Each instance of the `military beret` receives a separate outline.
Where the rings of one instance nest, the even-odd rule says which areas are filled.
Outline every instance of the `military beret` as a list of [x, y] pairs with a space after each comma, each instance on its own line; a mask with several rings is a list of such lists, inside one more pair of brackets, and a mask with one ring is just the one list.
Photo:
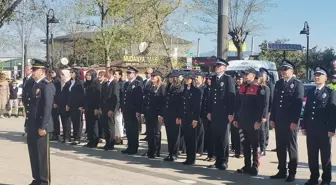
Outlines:
[[134, 67], [128, 67], [127, 73], [138, 73], [138, 70]]
[[225, 60], [221, 58], [217, 58], [216, 61], [216, 66], [223, 66], [221, 65], [227, 66], [230, 64]]
[[295, 67], [295, 65], [289, 61], [287, 60], [283, 60], [281, 64], [281, 68], [284, 69], [294, 69]]
[[319, 74], [323, 75], [328, 76], [328, 70], [324, 69], [326, 68], [320, 67], [316, 67], [315, 70], [314, 74]]
[[32, 66], [32, 69], [45, 69], [49, 67], [49, 64], [42, 60], [38, 59], [31, 59], [31, 62], [30, 62]]

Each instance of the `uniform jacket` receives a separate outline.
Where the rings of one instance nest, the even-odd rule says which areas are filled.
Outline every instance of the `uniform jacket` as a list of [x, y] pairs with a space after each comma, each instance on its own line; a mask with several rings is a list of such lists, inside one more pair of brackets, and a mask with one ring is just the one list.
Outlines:
[[54, 101], [55, 91], [55, 87], [52, 82], [51, 84], [46, 78], [39, 81], [40, 82], [34, 84], [31, 95], [32, 95], [30, 103], [31, 103], [31, 106], [29, 106], [28, 122], [27, 124], [28, 130], [32, 130], [36, 131], [36, 135], [38, 130], [39, 129], [43, 129], [48, 131], [46, 132], [53, 132], [52, 106], [52, 105]]
[[123, 113], [130, 114], [141, 113], [142, 109], [143, 101], [143, 90], [142, 88], [143, 86], [141, 82], [135, 79], [131, 82], [126, 82], [124, 86], [124, 91], [125, 93], [123, 107]]
[[234, 117], [235, 121], [238, 121], [239, 125], [240, 128], [244, 129], [249, 130], [254, 128], [254, 123], [257, 122], [261, 122], [263, 118], [266, 118], [265, 111], [267, 115], [267, 111], [268, 112], [266, 100], [266, 94], [265, 89], [263, 89], [260, 85], [256, 84], [245, 84], [240, 86], [237, 98], [237, 111]]
[[[77, 108], [81, 107], [85, 108], [85, 92], [84, 87], [82, 81], [76, 81], [72, 87], [70, 91], [69, 89], [69, 95], [68, 102], [67, 106], [73, 109], [73, 108], [77, 109]], [[71, 82], [70, 83], [71, 85]]]
[[67, 81], [64, 85], [58, 97], [58, 99], [56, 103], [58, 105], [60, 112], [60, 114], [63, 116], [67, 116], [65, 115], [69, 116], [69, 112], [66, 112], [66, 105], [68, 104], [69, 100], [69, 95], [70, 93], [69, 89], [70, 85], [70, 81]]
[[269, 99], [269, 103], [268, 108], [269, 110], [267, 111], [271, 112], [273, 99], [274, 94], [274, 90], [275, 86], [274, 85], [271, 81], [267, 81], [266, 85], [268, 86], [270, 92]]
[[120, 89], [119, 82], [115, 79], [110, 82], [108, 81], [103, 84], [103, 87], [101, 93], [101, 108], [104, 110], [110, 110], [114, 112], [118, 110], [119, 110], [120, 104]]
[[336, 118], [336, 92], [331, 89], [331, 88], [324, 86], [319, 93], [315, 94], [316, 88], [309, 89], [307, 96], [307, 100], [305, 106], [304, 112], [303, 119], [300, 123], [302, 129], [306, 129], [307, 134], [314, 135], [323, 135], [327, 136], [328, 132], [335, 132]]
[[151, 117], [156, 117], [156, 119], [159, 115], [161, 116], [163, 115], [163, 111], [165, 100], [165, 96], [164, 98], [166, 88], [163, 84], [159, 87], [152, 85], [152, 86], [149, 92], [148, 98], [147, 111], [147, 115]]
[[194, 120], [198, 121], [200, 117], [201, 105], [201, 95], [202, 93], [200, 89], [194, 86], [191, 86], [189, 90], [186, 85], [182, 94], [182, 100], [180, 105], [178, 118], [183, 118], [186, 122], [190, 122], [190, 125], [193, 120]]
[[96, 108], [98, 111], [100, 105], [101, 93], [101, 85], [99, 81], [97, 80], [90, 80], [92, 81], [87, 81], [84, 83], [85, 95], [85, 101], [86, 105], [85, 106], [85, 110], [94, 111]]
[[207, 116], [208, 110], [207, 112], [208, 106], [208, 102], [210, 94], [210, 91], [211, 87], [206, 85], [203, 85], [199, 87], [202, 92], [201, 110], [200, 117], [203, 118], [207, 118]]
[[[150, 79], [146, 79], [143, 83], [143, 107], [142, 111], [143, 111], [142, 113], [146, 115], [147, 113], [148, 103], [149, 99], [148, 101], [150, 95], [150, 91], [152, 86], [152, 81]], [[148, 82], [146, 85], [147, 80]]]
[[282, 79], [276, 82], [275, 87], [273, 100], [270, 120], [276, 122], [277, 126], [286, 126], [292, 123], [298, 123], [302, 107], [302, 101], [304, 94], [304, 88], [302, 82], [297, 79], [293, 77], [287, 83]]
[[120, 109], [122, 109], [125, 92], [124, 94], [124, 86], [126, 82], [121, 80], [120, 79], [118, 83], [119, 83], [120, 90], [119, 99], [119, 105]]
[[31, 98], [32, 88], [35, 82], [34, 79], [26, 77], [25, 77], [23, 81], [22, 98], [24, 106], [26, 106], [26, 108], [29, 104], [30, 98]]
[[57, 100], [58, 101], [61, 90], [61, 81], [59, 77], [57, 77], [53, 79], [52, 82], [54, 84], [56, 92], [55, 93], [54, 101], [56, 101], [53, 103], [57, 104]]
[[181, 104], [182, 100], [183, 86], [179, 87], [168, 85], [166, 89], [165, 98], [164, 108], [163, 115], [165, 119], [173, 117], [174, 121], [177, 118], [179, 107]]

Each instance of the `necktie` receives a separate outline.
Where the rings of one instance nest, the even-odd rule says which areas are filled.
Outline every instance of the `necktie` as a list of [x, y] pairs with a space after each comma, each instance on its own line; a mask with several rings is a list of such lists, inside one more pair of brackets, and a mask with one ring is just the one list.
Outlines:
[[316, 89], [315, 91], [315, 95], [318, 95], [320, 91], [320, 89]]

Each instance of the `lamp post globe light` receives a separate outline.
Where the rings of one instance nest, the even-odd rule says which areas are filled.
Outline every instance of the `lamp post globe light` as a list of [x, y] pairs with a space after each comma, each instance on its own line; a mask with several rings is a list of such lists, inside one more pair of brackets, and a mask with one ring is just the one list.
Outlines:
[[309, 78], [309, 74], [308, 76], [309, 70], [308, 66], [309, 60], [309, 36], [310, 32], [309, 25], [307, 21], [304, 22], [304, 26], [303, 30], [300, 31], [300, 34], [306, 35], [307, 40], [307, 44], [306, 49], [307, 49], [306, 54], [306, 77], [308, 81]]
[[[50, 60], [49, 47], [49, 24], [54, 23], [54, 24], [59, 23], [59, 20], [55, 18], [54, 14], [54, 10], [53, 9], [49, 9], [48, 13], [46, 15], [46, 61], [49, 65], [50, 64]], [[51, 63], [51, 66], [53, 66], [53, 63]], [[53, 62], [52, 60], [51, 62]]]

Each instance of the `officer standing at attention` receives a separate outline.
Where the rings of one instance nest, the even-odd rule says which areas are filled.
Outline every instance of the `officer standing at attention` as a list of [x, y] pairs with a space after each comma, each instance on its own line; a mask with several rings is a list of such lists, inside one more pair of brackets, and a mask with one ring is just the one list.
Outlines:
[[321, 67], [316, 67], [314, 75], [314, 81], [316, 85], [316, 88], [309, 89], [307, 96], [307, 101], [305, 107], [303, 120], [301, 123], [301, 130], [303, 134], [307, 136], [308, 163], [309, 167], [311, 173], [310, 178], [304, 185], [317, 185], [320, 174], [319, 173], [319, 162], [318, 158], [319, 156], [319, 151], [321, 155], [322, 168], [323, 172], [322, 177], [322, 181], [320, 185], [330, 185], [332, 174], [331, 167], [332, 169], [331, 158], [331, 148], [332, 138], [335, 134], [336, 106], [336, 93], [330, 88], [326, 86], [327, 76], [327, 70]]
[[[278, 160], [278, 172], [276, 175], [269, 177], [272, 179], [286, 179], [285, 182], [291, 182], [295, 180], [295, 176], [297, 171], [298, 156], [297, 137], [297, 126], [299, 119], [302, 107], [302, 101], [304, 94], [304, 90], [303, 83], [294, 77], [293, 78], [294, 68], [294, 64], [288, 61], [284, 60], [281, 65], [281, 71], [282, 79], [276, 82], [273, 103], [270, 118], [270, 123], [273, 128], [275, 128], [276, 138], [276, 149]], [[289, 175], [287, 176], [286, 164], [287, 150], [289, 154], [289, 160], [288, 167]]]
[[229, 154], [229, 131], [228, 133], [229, 124], [233, 121], [233, 117], [235, 104], [235, 84], [233, 79], [231, 76], [224, 74], [227, 67], [229, 63], [223, 59], [217, 57], [216, 65], [215, 69], [216, 75], [212, 77], [211, 82], [211, 90], [208, 107], [208, 118], [211, 122], [214, 136], [215, 146], [216, 161], [214, 165], [210, 165], [209, 168], [216, 168], [220, 170], [226, 170], [228, 166], [227, 166]]
[[31, 63], [32, 63], [32, 77], [35, 81], [33, 86], [31, 90], [32, 91], [29, 109], [27, 124], [27, 141], [32, 173], [34, 180], [30, 185], [49, 185], [51, 180], [50, 175], [50, 161], [49, 138], [49, 134], [47, 133], [53, 132], [53, 128], [52, 107], [54, 101], [55, 91], [55, 87], [46, 77], [46, 70], [48, 65], [44, 62], [39, 60], [33, 59]]
[[187, 158], [185, 162], [182, 163], [185, 165], [191, 165], [195, 164], [196, 156], [196, 148], [197, 140], [196, 142], [197, 132], [197, 128], [198, 122], [200, 118], [201, 100], [201, 90], [194, 86], [194, 76], [191, 72], [184, 75], [185, 83], [186, 84], [183, 92], [181, 104], [179, 107], [179, 112], [176, 121], [177, 124], [182, 124], [182, 129], [184, 134], [184, 138], [186, 147], [186, 152]]
[[[196, 142], [197, 140], [197, 147], [196, 152], [201, 156], [203, 155], [204, 145], [204, 128], [203, 121], [202, 117], [207, 117], [207, 114], [200, 114], [200, 117], [199, 122], [197, 126], [197, 137]], [[203, 101], [204, 91], [206, 87], [204, 83], [205, 81], [205, 74], [201, 72], [196, 72], [198, 73], [195, 73], [195, 86], [201, 90], [201, 95]], [[203, 103], [205, 102], [201, 101], [201, 109], [202, 111]]]
[[124, 88], [125, 95], [124, 96], [123, 111], [122, 109], [125, 124], [126, 128], [126, 133], [128, 141], [128, 144], [127, 149], [122, 151], [122, 153], [132, 155], [136, 154], [138, 152], [139, 142], [139, 121], [138, 121], [141, 117], [141, 113], [143, 97], [142, 83], [138, 80], [136, 78], [136, 74], [138, 71], [137, 69], [133, 67], [129, 67], [127, 74], [128, 81], [125, 83]]
[[26, 128], [28, 117], [30, 101], [31, 98], [32, 88], [34, 84], [34, 79], [32, 78], [32, 74], [31, 65], [27, 65], [25, 68], [25, 73], [26, 77], [23, 79], [22, 100], [25, 110], [26, 116], [25, 125], [24, 123], [25, 131], [26, 132], [27, 132]]
[[[236, 113], [234, 117], [235, 118], [233, 124], [236, 128], [242, 129], [244, 136], [245, 140], [242, 142], [243, 146], [244, 158], [244, 167], [236, 171], [239, 173], [247, 173], [254, 176], [258, 175], [258, 154], [259, 134], [261, 126], [266, 122], [266, 116], [268, 113], [268, 107], [265, 100], [266, 93], [262, 86], [255, 82], [255, 79], [257, 71], [253, 68], [249, 68], [245, 71], [244, 76], [246, 83], [239, 88], [237, 99]], [[251, 153], [253, 158], [251, 164]]]

